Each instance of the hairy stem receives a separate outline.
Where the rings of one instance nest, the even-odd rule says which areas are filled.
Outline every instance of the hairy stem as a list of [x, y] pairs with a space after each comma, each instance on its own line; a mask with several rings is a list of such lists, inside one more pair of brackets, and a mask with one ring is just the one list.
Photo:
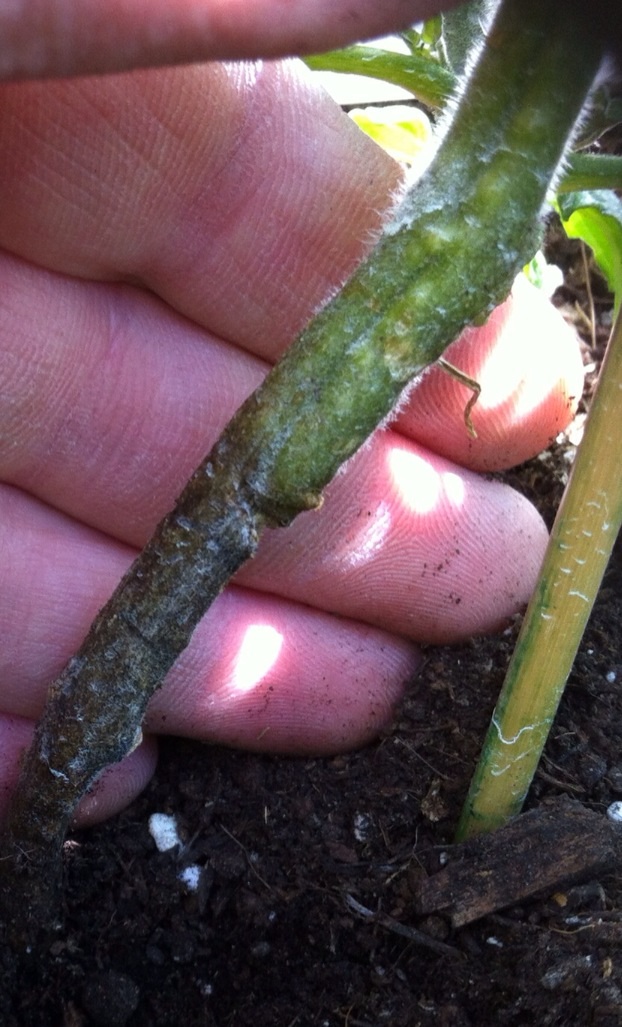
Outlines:
[[622, 157], [616, 155], [575, 153], [569, 159], [556, 188], [558, 194], [577, 191], [610, 190], [622, 191]]
[[16, 937], [31, 938], [54, 898], [63, 839], [79, 799], [107, 765], [120, 759], [134, 746], [148, 701], [188, 641], [200, 618], [235, 571], [254, 553], [263, 527], [288, 524], [299, 512], [319, 506], [323, 488], [393, 407], [405, 386], [469, 323], [482, 320], [508, 292], [515, 275], [535, 250], [540, 209], [599, 63], [601, 47], [587, 19], [557, 19], [555, 6], [536, 0], [504, 0], [433, 165], [397, 211], [375, 251], [336, 298], [313, 321], [232, 421], [95, 621], [82, 647], [53, 685], [11, 807], [0, 857], [0, 895], [6, 918], [17, 923]]

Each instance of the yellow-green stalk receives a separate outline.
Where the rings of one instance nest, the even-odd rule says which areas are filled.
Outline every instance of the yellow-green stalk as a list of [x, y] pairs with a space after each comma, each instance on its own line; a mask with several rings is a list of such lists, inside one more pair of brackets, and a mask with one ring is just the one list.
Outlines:
[[536, 769], [622, 521], [622, 477], [620, 466], [620, 441], [622, 437], [622, 316], [618, 314], [571, 475], [554, 525], [536, 590], [531, 600], [483, 748], [458, 829], [459, 840], [497, 828], [520, 811]]

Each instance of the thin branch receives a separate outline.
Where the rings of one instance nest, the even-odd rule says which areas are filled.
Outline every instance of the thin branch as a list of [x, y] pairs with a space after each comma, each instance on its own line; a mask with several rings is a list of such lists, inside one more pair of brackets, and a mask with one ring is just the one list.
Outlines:
[[577, 191], [607, 189], [622, 190], [622, 157], [614, 155], [575, 153], [569, 156], [567, 164], [556, 187], [557, 194]]
[[463, 809], [457, 835], [459, 840], [500, 827], [521, 809], [539, 761], [622, 522], [622, 477], [619, 472], [619, 452], [622, 421], [622, 313], [618, 312], [570, 478], [554, 524], [537, 586], [527, 611]]

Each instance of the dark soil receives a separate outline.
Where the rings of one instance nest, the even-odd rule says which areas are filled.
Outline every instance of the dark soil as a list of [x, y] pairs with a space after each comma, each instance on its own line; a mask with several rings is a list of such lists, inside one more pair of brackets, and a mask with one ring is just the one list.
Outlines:
[[[113, 822], [72, 838], [66, 845], [66, 926], [47, 952], [13, 979], [9, 952], [0, 955], [7, 982], [0, 994], [0, 1022], [8, 1027], [174, 1027], [410, 1027], [414, 1025], [622, 1025], [622, 872], [607, 871], [499, 910], [462, 928], [452, 928], [450, 914], [417, 915], [415, 898], [422, 876], [434, 872], [444, 861], [511, 651], [517, 624], [500, 637], [429, 652], [426, 667], [404, 703], [394, 729], [370, 749], [333, 759], [301, 760], [268, 758], [173, 740], [165, 744], [157, 776], [143, 796]], [[612, 561], [528, 801], [528, 809], [565, 794], [603, 816], [610, 802], [622, 798], [622, 559], [619, 551]], [[568, 470], [567, 445], [558, 444], [545, 458], [536, 459], [512, 474], [512, 481], [534, 498], [550, 522]], [[175, 813], [185, 843], [182, 850], [158, 853], [147, 827], [153, 812]], [[198, 891], [187, 893], [177, 875], [189, 863], [201, 867]], [[587, 359], [598, 363], [607, 331], [596, 320]], [[571, 313], [586, 283], [568, 284], [559, 299]]]

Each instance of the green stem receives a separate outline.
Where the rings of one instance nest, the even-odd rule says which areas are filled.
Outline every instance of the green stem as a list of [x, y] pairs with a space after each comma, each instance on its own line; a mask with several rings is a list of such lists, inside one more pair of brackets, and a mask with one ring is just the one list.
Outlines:
[[189, 640], [198, 621], [235, 571], [254, 552], [264, 527], [288, 524], [300, 511], [319, 506], [323, 488], [395, 405], [406, 385], [473, 320], [482, 320], [509, 291], [515, 274], [533, 254], [540, 209], [600, 60], [601, 45], [588, 20], [557, 19], [555, 6], [538, 0], [504, 0], [434, 164], [398, 210], [373, 254], [335, 299], [315, 318], [253, 396], [243, 405], [95, 621], [83, 645], [53, 685], [9, 812], [0, 862], [4, 911], [27, 939], [50, 914], [64, 833], [80, 798], [107, 765], [122, 758], [135, 744], [146, 705]]
[[472, 782], [458, 829], [458, 840], [499, 827], [520, 811], [542, 752], [622, 521], [622, 480], [619, 463], [622, 424], [622, 315], [618, 314], [573, 468], [552, 532], [536, 591], [531, 600]]
[[490, 19], [490, 14], [492, 6], [491, 0], [470, 0], [466, 3], [461, 3], [442, 15], [442, 34], [445, 49], [450, 68], [458, 76], [463, 75], [471, 58], [474, 45], [479, 45], [485, 33], [485, 29]]
[[622, 157], [614, 155], [574, 153], [569, 157], [565, 168], [556, 189], [558, 194], [576, 191], [593, 190], [622, 190]]
[[305, 61], [312, 70], [356, 74], [389, 82], [410, 92], [422, 103], [433, 109], [443, 109], [455, 89], [456, 79], [452, 72], [432, 58], [415, 53], [406, 55], [366, 46], [357, 45], [344, 49], [306, 57]]
[[[615, 93], [616, 86], [614, 78], [613, 82], [607, 80], [596, 89], [592, 96], [585, 123], [581, 124], [577, 145], [584, 147], [594, 142], [605, 132], [622, 122], [622, 98]], [[616, 41], [616, 25], [610, 24], [610, 43]], [[619, 14], [615, 14], [612, 7], [611, 16], [620, 18]], [[617, 89], [619, 93], [619, 83]], [[619, 42], [620, 35], [617, 38]]]

